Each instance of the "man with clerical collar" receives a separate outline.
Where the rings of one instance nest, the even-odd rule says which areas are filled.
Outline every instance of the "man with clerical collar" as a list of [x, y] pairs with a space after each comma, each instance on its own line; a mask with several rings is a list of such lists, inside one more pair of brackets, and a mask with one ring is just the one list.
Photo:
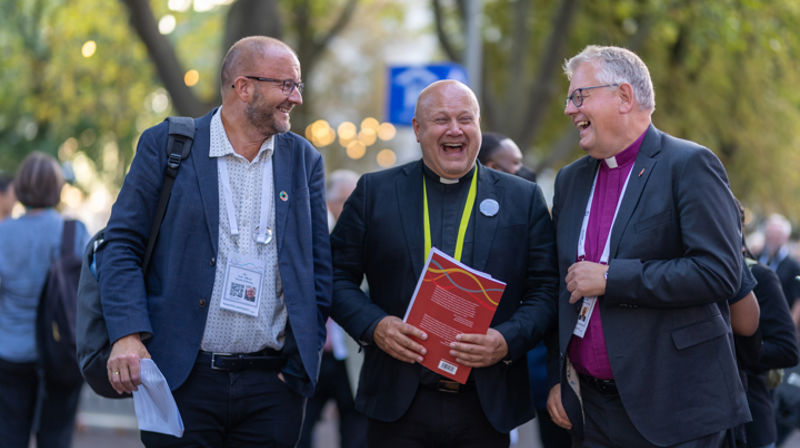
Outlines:
[[655, 129], [650, 120], [656, 104], [648, 68], [637, 55], [623, 48], [589, 46], [563, 65], [570, 84], [564, 111], [580, 132], [580, 145], [588, 155], [561, 169], [556, 179], [553, 209], [561, 284], [558, 301], [558, 349], [551, 352], [548, 410], [556, 423], [570, 430], [576, 443], [582, 447], [721, 446], [726, 430], [750, 419], [745, 396], [737, 371], [726, 302], [738, 289], [741, 274], [740, 227], [737, 209], [723, 166], [710, 150], [692, 142], [678, 139]]
[[[553, 227], [540, 187], [515, 176], [488, 169], [475, 162], [481, 140], [479, 104], [473, 92], [464, 84], [449, 79], [431, 84], [420, 93], [412, 123], [422, 151], [422, 160], [379, 172], [363, 175], [346, 204], [331, 237], [335, 269], [332, 317], [364, 346], [365, 354], [355, 406], [368, 416], [368, 445], [374, 446], [508, 447], [510, 430], [535, 416], [529, 392], [526, 352], [548, 332], [554, 322], [556, 279]], [[473, 368], [466, 384], [457, 383], [423, 367], [425, 331], [402, 321], [431, 246], [439, 249], [474, 269], [482, 271], [507, 284], [488, 331], [484, 334], [460, 334], [449, 348], [459, 364]], [[366, 275], [370, 292], [364, 293], [359, 286]]]

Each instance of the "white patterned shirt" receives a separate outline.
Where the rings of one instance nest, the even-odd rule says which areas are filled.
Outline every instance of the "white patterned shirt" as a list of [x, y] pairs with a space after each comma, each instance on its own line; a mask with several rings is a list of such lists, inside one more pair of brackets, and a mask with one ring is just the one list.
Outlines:
[[[218, 171], [227, 168], [236, 221], [239, 231], [239, 235], [232, 235], [226, 199], [221, 181], [219, 184], [219, 231], [218, 250], [215, 277], [201, 349], [208, 352], [249, 353], [268, 348], [280, 350], [284, 342], [287, 315], [278, 268], [275, 222], [275, 201], [273, 173], [271, 159], [273, 151], [274, 137], [268, 138], [261, 146], [258, 153], [252, 162], [235, 152], [228, 138], [221, 120], [221, 107], [213, 116], [210, 125], [209, 157], [218, 158]], [[237, 253], [244, 256], [257, 258], [264, 263], [266, 268], [260, 295], [258, 313], [256, 317], [220, 308], [227, 265], [231, 256]], [[270, 186], [265, 190], [272, 195], [267, 217], [268, 227], [274, 231], [272, 241], [266, 244], [257, 244], [254, 237], [259, 223], [262, 200], [262, 179], [266, 179]], [[226, 163], [219, 163], [223, 157]]]

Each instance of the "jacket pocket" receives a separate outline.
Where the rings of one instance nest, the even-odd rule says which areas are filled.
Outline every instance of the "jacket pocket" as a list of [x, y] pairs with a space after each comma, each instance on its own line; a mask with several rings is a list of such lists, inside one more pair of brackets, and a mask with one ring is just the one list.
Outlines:
[[653, 215], [649, 216], [640, 220], [634, 224], [634, 227], [637, 232], [641, 232], [653, 228], [655, 228], [670, 222], [672, 215], [672, 209], [668, 209]]
[[712, 319], [693, 324], [673, 331], [672, 336], [673, 342], [678, 350], [682, 350], [716, 338], [725, 334], [728, 330], [727, 325], [721, 315], [715, 315]]

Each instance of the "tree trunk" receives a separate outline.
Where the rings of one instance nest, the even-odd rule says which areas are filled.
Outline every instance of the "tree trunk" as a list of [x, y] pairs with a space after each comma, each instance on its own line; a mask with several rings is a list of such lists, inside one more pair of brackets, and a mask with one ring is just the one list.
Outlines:
[[148, 1], [136, 0], [123, 0], [124, 5], [128, 8], [131, 25], [147, 48], [148, 53], [155, 65], [157, 72], [165, 87], [171, 96], [174, 107], [179, 114], [196, 117], [206, 113], [210, 105], [203, 103], [190, 88], [184, 82], [184, 71], [169, 40], [160, 33]]

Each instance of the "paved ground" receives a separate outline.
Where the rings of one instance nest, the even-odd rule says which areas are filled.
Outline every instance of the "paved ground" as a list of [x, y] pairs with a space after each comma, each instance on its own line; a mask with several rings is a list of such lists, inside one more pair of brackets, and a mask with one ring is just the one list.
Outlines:
[[[86, 428], [77, 432], [73, 444], [73, 448], [139, 448], [143, 447], [138, 437], [138, 432], [126, 430], [114, 430], [103, 428]], [[334, 437], [335, 426], [333, 422], [326, 422], [315, 434], [315, 448], [338, 448], [338, 441]], [[538, 435], [533, 427], [524, 427], [520, 431], [520, 438], [515, 447], [526, 448], [542, 448], [537, 440], [531, 437]], [[800, 448], [800, 433], [796, 433], [783, 444], [781, 448]]]
[[[101, 398], [87, 389], [82, 397], [81, 407], [78, 418], [78, 425], [73, 442], [73, 448], [139, 448], [143, 446], [140, 442], [133, 410], [133, 403], [131, 399], [121, 400], [112, 400]], [[323, 412], [323, 418], [314, 431], [313, 440], [315, 448], [339, 448], [336, 422], [337, 418], [335, 407], [330, 404]], [[538, 440], [538, 429], [532, 421], [518, 429], [515, 448], [542, 448]], [[796, 431], [780, 448], [800, 448], [800, 431]]]

